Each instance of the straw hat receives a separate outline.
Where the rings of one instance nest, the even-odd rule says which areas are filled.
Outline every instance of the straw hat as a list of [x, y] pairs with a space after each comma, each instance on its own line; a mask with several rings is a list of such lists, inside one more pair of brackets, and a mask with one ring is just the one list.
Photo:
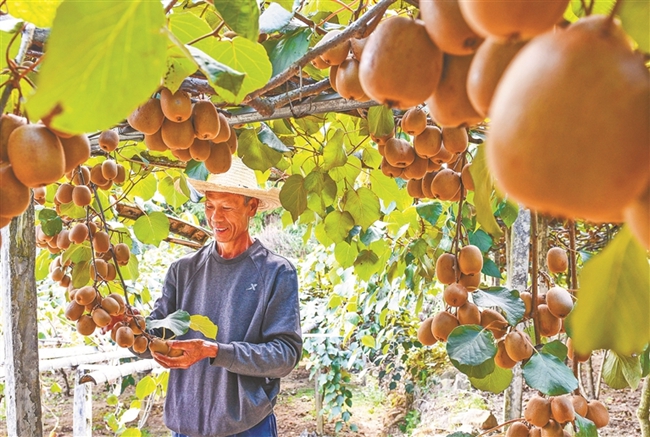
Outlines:
[[269, 189], [260, 189], [253, 169], [248, 168], [239, 157], [233, 157], [231, 167], [226, 173], [218, 174], [210, 174], [206, 181], [202, 181], [194, 179], [188, 178], [188, 181], [194, 189], [204, 196], [207, 191], [238, 194], [259, 199], [259, 204], [258, 211], [272, 210], [281, 206], [279, 198], [279, 189], [275, 188]]

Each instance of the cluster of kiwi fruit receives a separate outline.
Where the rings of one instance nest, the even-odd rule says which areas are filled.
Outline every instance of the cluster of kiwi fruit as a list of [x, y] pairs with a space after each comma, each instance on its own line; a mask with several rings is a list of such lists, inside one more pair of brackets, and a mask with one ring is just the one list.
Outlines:
[[227, 172], [231, 165], [233, 155], [237, 149], [237, 136], [230, 127], [226, 118], [210, 101], [202, 100], [193, 103], [188, 94], [180, 89], [173, 93], [168, 88], [162, 88], [158, 98], [153, 97], [135, 110], [126, 120], [132, 127], [145, 135], [144, 142], [147, 148], [152, 151], [161, 152], [169, 150], [178, 159], [186, 162], [192, 160], [201, 161], [211, 173], [217, 174]]
[[564, 429], [566, 425], [575, 421], [576, 414], [593, 422], [597, 428], [601, 428], [609, 424], [609, 414], [605, 405], [597, 400], [587, 401], [582, 395], [565, 395], [546, 398], [536, 395], [529, 400], [524, 411], [524, 417], [529, 426], [522, 422], [513, 423], [506, 433], [506, 437], [570, 437], [570, 433]]

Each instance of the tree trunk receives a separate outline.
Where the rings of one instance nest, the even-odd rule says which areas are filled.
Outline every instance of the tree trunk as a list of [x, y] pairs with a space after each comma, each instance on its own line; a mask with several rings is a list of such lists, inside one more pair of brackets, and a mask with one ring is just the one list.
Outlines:
[[2, 325], [4, 330], [6, 383], [5, 387], [7, 426], [8, 436], [43, 436], [40, 391], [39, 368], [35, 364], [39, 362], [38, 350], [37, 299], [35, 276], [35, 245], [34, 208], [31, 206], [24, 214], [14, 219], [2, 231], [3, 246], [1, 250], [0, 264], [2, 289], [3, 317]]
[[642, 433], [642, 437], [650, 437], [650, 375], [646, 377], [642, 389], [640, 403], [637, 412], [637, 416], [639, 421]]

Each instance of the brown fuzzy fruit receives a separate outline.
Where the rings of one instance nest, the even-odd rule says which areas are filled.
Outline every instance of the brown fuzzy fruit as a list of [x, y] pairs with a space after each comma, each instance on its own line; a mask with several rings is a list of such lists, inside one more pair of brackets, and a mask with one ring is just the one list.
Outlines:
[[[647, 123], [650, 118], [650, 86], [649, 73], [640, 56], [633, 52], [617, 20], [610, 20], [608, 16], [593, 15], [580, 20], [563, 31], [546, 33], [527, 44], [510, 64], [497, 88], [491, 110], [491, 125], [486, 152], [489, 167], [501, 188], [515, 199], [531, 208], [549, 215], [583, 219], [595, 222], [617, 222], [623, 219], [623, 209], [642, 193], [647, 186], [650, 175], [647, 164], [650, 160], [650, 130]], [[536, 120], [530, 124], [522, 120]], [[593, 130], [594, 123], [600, 127]]]
[[127, 265], [131, 256], [131, 251], [126, 243], [117, 243], [113, 249], [115, 253], [115, 257], [119, 265]]
[[404, 168], [403, 177], [407, 179], [423, 179], [427, 172], [428, 164], [429, 160], [425, 158], [422, 158], [416, 154], [414, 160], [411, 164]]
[[[432, 182], [435, 176], [435, 172], [428, 172], [424, 177], [422, 180], [422, 187], [423, 193], [426, 197], [424, 198], [433, 199], [435, 196], [431, 188]], [[430, 161], [426, 162], [430, 163]]]
[[430, 39], [422, 22], [404, 17], [393, 17], [381, 22], [373, 33], [369, 36], [359, 68], [359, 78], [366, 95], [378, 102], [393, 107], [404, 109], [412, 107], [421, 103], [435, 91], [442, 72], [442, 52]]
[[518, 330], [514, 330], [507, 334], [505, 341], [505, 347], [508, 354], [514, 361], [521, 361], [530, 358], [533, 353], [533, 348], [530, 340], [527, 334]]
[[146, 328], [146, 324], [144, 316], [136, 315], [129, 321], [129, 326], [136, 335], [138, 335], [142, 333]]
[[28, 207], [31, 200], [29, 188], [19, 181], [14, 174], [12, 166], [9, 162], [2, 162], [0, 165], [0, 197], [3, 201], [0, 201], [0, 216], [5, 217], [14, 217], [23, 213]]
[[65, 173], [65, 154], [59, 138], [43, 125], [31, 124], [17, 127], [8, 138], [7, 151], [9, 160], [12, 164], [12, 168], [15, 176], [21, 183], [30, 188], [35, 188], [53, 183], [60, 179]]
[[435, 344], [437, 341], [431, 330], [432, 320], [433, 322], [433, 317], [429, 317], [422, 322], [418, 330], [417, 337], [418, 339], [423, 345], [428, 346]]
[[238, 138], [235, 132], [236, 131], [232, 131], [230, 136], [226, 142], [226, 144], [228, 144], [231, 154], [235, 154], [237, 152], [238, 146]]
[[502, 40], [527, 40], [548, 30], [560, 21], [569, 1], [563, 0], [548, 2], [532, 2], [526, 1], [514, 3], [510, 2], [495, 2], [484, 0], [459, 0], [460, 9], [466, 22], [475, 32], [484, 37], [492, 37]]
[[[568, 358], [572, 361], [585, 362], [591, 357], [591, 352], [584, 353], [580, 353], [576, 352], [573, 346], [573, 340], [569, 337], [566, 344], [567, 346], [567, 354]], [[581, 414], [583, 417], [585, 416]]]
[[92, 312], [92, 318], [95, 323], [97, 327], [104, 327], [110, 324], [112, 319], [110, 315], [106, 311], [100, 307], [96, 307]]
[[113, 263], [108, 263], [108, 268], [106, 277], [104, 279], [108, 282], [115, 280], [117, 273], [116, 269]]
[[80, 166], [78, 170], [73, 170], [70, 180], [73, 185], [89, 185], [91, 181], [91, 173], [90, 169], [86, 166]]
[[159, 353], [163, 355], [167, 355], [169, 352], [169, 347], [166, 341], [163, 340], [158, 338], [153, 338], [149, 343], [149, 348], [150, 352], [154, 353]]
[[548, 423], [542, 428], [541, 433], [541, 437], [563, 437], [563, 432], [562, 428], [559, 423], [552, 419], [550, 419]]
[[427, 115], [422, 109], [418, 108], [412, 108], [407, 111], [403, 116], [401, 122], [401, 126], [403, 131], [412, 136], [417, 136], [423, 133], [427, 125]]
[[113, 179], [113, 183], [118, 184], [122, 184], [125, 182], [126, 178], [126, 170], [124, 166], [120, 164], [117, 164], [117, 174]]
[[467, 55], [473, 53], [480, 45], [483, 39], [470, 28], [465, 21], [462, 15], [457, 1], [439, 0], [425, 0], [420, 3], [420, 15], [425, 24], [426, 29], [431, 39], [443, 52], [455, 55]]
[[104, 231], [99, 231], [94, 235], [92, 244], [94, 249], [97, 253], [103, 253], [107, 252], [110, 248], [110, 238], [108, 234]]
[[151, 98], [150, 99], [131, 113], [127, 119], [128, 123], [135, 129], [146, 135], [151, 135], [156, 133], [162, 125], [164, 118], [159, 98]]
[[66, 318], [71, 321], [77, 321], [83, 314], [86, 308], [82, 305], [79, 305], [76, 301], [72, 300], [67, 305], [64, 313]]
[[[330, 49], [321, 55], [321, 59], [328, 65], [339, 65], [346, 60], [350, 47], [350, 41], [346, 40]], [[326, 43], [341, 33], [341, 30], [333, 30], [324, 35], [323, 38], [314, 46], [316, 48]]]
[[465, 56], [453, 56], [445, 54], [444, 59], [444, 64], [440, 81], [435, 90], [426, 101], [432, 119], [441, 126], [448, 127], [472, 126], [482, 121], [483, 117], [472, 106], [467, 95], [466, 84], [469, 67], [472, 61], [473, 55]]
[[72, 200], [75, 205], [83, 207], [90, 205], [92, 201], [92, 193], [90, 189], [85, 185], [74, 186], [72, 193]]
[[367, 36], [366, 38], [352, 38], [350, 41], [350, 46], [352, 54], [356, 60], [360, 61], [363, 51], [368, 40]]
[[572, 395], [571, 398], [571, 402], [573, 406], [575, 413], [583, 417], [586, 417], [588, 410], [588, 403], [584, 397], [580, 395]]
[[319, 56], [318, 56], [313, 60], [311, 61], [312, 65], [318, 69], [321, 70], [327, 68], [328, 68], [328, 64]]
[[90, 264], [89, 268], [90, 276], [91, 280], [96, 281], [96, 280], [105, 279], [108, 274], [108, 264], [103, 259], [97, 258], [94, 262]]
[[568, 258], [566, 252], [562, 249], [558, 247], [552, 247], [547, 253], [546, 259], [548, 268], [551, 273], [563, 273], [567, 271], [568, 267]]
[[526, 41], [514, 42], [501, 42], [492, 38], [488, 38], [477, 50], [468, 72], [467, 81], [467, 95], [474, 108], [484, 117], [488, 115], [490, 106], [497, 86], [506, 68], [521, 48], [525, 45]]
[[112, 293], [107, 296], [115, 300], [118, 304], [120, 308], [118, 315], [119, 314], [123, 314], [125, 311], [126, 307], [124, 299], [122, 296], [116, 293]]
[[432, 321], [431, 330], [434, 336], [440, 341], [446, 342], [449, 335], [453, 329], [459, 326], [459, 322], [457, 318], [452, 314], [446, 311], [442, 311], [435, 315]]
[[532, 296], [530, 292], [521, 292], [520, 295], [521, 300], [524, 302], [525, 306], [525, 317], [531, 317], [532, 311]]
[[63, 229], [58, 235], [56, 239], [56, 246], [61, 249], [64, 250], [70, 247], [71, 242], [69, 238], [69, 230], [65, 229]]
[[143, 353], [147, 350], [148, 346], [148, 341], [146, 337], [142, 336], [139, 336], [135, 337], [134, 342], [132, 347], [134, 352], [139, 354]]
[[215, 143], [225, 142], [228, 141], [232, 134], [231, 128], [226, 117], [223, 113], [219, 113], [219, 120], [220, 126], [219, 133], [212, 141]]
[[506, 433], [505, 437], [529, 437], [529, 431], [528, 427], [524, 424], [520, 422], [516, 422], [511, 425]]
[[413, 146], [417, 154], [422, 157], [428, 158], [432, 158], [440, 152], [442, 143], [442, 133], [439, 127], [433, 126], [426, 126], [424, 130], [413, 139]]
[[205, 140], [201, 140], [197, 138], [193, 142], [189, 149], [189, 152], [192, 158], [197, 161], [205, 161], [209, 157], [211, 148], [210, 147], [210, 142]]
[[59, 186], [55, 194], [55, 198], [58, 202], [62, 204], [66, 204], [72, 201], [72, 195], [74, 187], [68, 183], [64, 183]]
[[192, 110], [192, 119], [196, 138], [203, 140], [214, 139], [218, 134], [220, 129], [220, 125], [218, 113], [213, 103], [209, 101], [203, 100], [195, 103]]
[[78, 333], [82, 335], [87, 336], [91, 335], [94, 331], [96, 327], [95, 323], [90, 315], [83, 315], [76, 321], [76, 328]]
[[478, 307], [474, 303], [467, 301], [466, 303], [458, 308], [457, 315], [458, 320], [461, 325], [480, 325], [481, 313]]
[[77, 166], [82, 164], [90, 158], [91, 148], [88, 137], [84, 134], [78, 135], [68, 138], [59, 138], [62, 145], [65, 157], [65, 174], [71, 171]]
[[423, 199], [425, 196], [422, 187], [422, 180], [418, 179], [409, 179], [406, 186], [408, 195], [416, 199]]
[[442, 169], [434, 178], [432, 182], [432, 192], [441, 200], [452, 200], [460, 194], [461, 184], [460, 174], [450, 169]]
[[127, 326], [122, 326], [117, 330], [116, 335], [115, 341], [120, 347], [127, 348], [132, 346], [135, 340], [133, 331]]
[[497, 351], [494, 357], [495, 364], [499, 367], [505, 369], [511, 369], [518, 363], [509, 356], [505, 347], [505, 341], [500, 339], [497, 343]]
[[502, 314], [492, 309], [488, 308], [482, 311], [481, 316], [481, 326], [491, 331], [495, 338], [498, 339], [505, 335], [508, 324], [506, 320]]
[[483, 267], [483, 256], [479, 248], [474, 245], [467, 245], [460, 249], [458, 256], [458, 262], [459, 268], [462, 273], [467, 275], [472, 274], [479, 274]]
[[94, 287], [90, 286], [84, 286], [77, 290], [75, 294], [75, 300], [78, 304], [83, 306], [91, 304], [95, 300], [97, 296], [97, 292]]
[[436, 264], [436, 276], [439, 282], [447, 285], [456, 282], [458, 273], [458, 269], [457, 265], [456, 256], [452, 254], [448, 253], [444, 253], [437, 259]]
[[448, 163], [453, 159], [455, 155], [448, 151], [444, 146], [445, 145], [441, 145], [440, 149], [437, 154], [433, 157], [430, 159], [440, 165], [444, 163]]
[[405, 140], [396, 138], [392, 138], [387, 141], [384, 150], [385, 158], [393, 167], [404, 168], [413, 163], [416, 155], [413, 147]]
[[359, 61], [353, 58], [348, 58], [341, 63], [338, 67], [336, 81], [338, 94], [339, 93], [343, 98], [363, 102], [370, 100], [365, 93], [359, 81]]
[[111, 159], [106, 159], [101, 165], [101, 171], [103, 176], [107, 181], [114, 179], [117, 175], [117, 165], [116, 161]]
[[69, 237], [72, 243], [80, 244], [88, 238], [88, 227], [83, 223], [78, 223], [70, 230]]
[[190, 161], [192, 158], [191, 154], [188, 147], [188, 149], [175, 149], [171, 150], [172, 155], [181, 161], [186, 162]]
[[187, 121], [192, 116], [192, 104], [188, 94], [180, 89], [173, 93], [168, 88], [163, 88], [160, 94], [160, 99], [161, 109], [165, 117], [169, 120], [173, 122], [179, 123]]
[[650, 250], [650, 226], [647, 224], [650, 223], [650, 184], [642, 195], [636, 199], [624, 209], [624, 218], [626, 223], [638, 241], [648, 250]]
[[537, 309], [539, 325], [540, 334], [546, 337], [550, 337], [558, 334], [561, 327], [561, 320], [550, 312], [549, 307], [545, 304], [540, 304]]
[[477, 274], [469, 275], [462, 274], [458, 282], [465, 287], [468, 291], [472, 292], [477, 290], [479, 288], [481, 279], [481, 275]]
[[96, 164], [90, 171], [90, 181], [99, 186], [106, 185], [109, 181], [103, 175], [102, 169], [102, 165], [100, 164]]
[[570, 313], [573, 308], [573, 300], [571, 294], [565, 289], [559, 286], [551, 287], [546, 294], [546, 302], [549, 310], [555, 317], [564, 318]]
[[329, 82], [331, 87], [334, 91], [338, 92], [338, 88], [336, 82], [338, 66], [332, 65], [329, 69]]
[[8, 139], [12, 132], [17, 128], [26, 124], [26, 119], [22, 117], [17, 116], [13, 114], [7, 113], [9, 114], [2, 114], [0, 117], [0, 161], [8, 161], [9, 159], [7, 149]]
[[145, 134], [144, 139], [144, 143], [148, 150], [152, 151], [163, 152], [169, 149], [169, 148], [165, 143], [162, 138], [162, 132], [161, 134], [162, 129], [160, 129], [152, 135]]
[[107, 131], [102, 131], [98, 139], [98, 143], [101, 149], [106, 152], [110, 152], [114, 151], [117, 147], [119, 143], [119, 136], [117, 132], [113, 130], [105, 130]]
[[467, 301], [468, 297], [468, 293], [466, 289], [461, 285], [457, 283], [452, 283], [445, 288], [443, 293], [443, 297], [447, 305], [454, 307], [460, 307], [464, 305]]
[[561, 424], [574, 421], [575, 419], [575, 411], [571, 400], [572, 396], [569, 395], [565, 396], [556, 396], [551, 398], [551, 410], [553, 419], [557, 422]]
[[118, 315], [120, 311], [120, 307], [116, 300], [111, 297], [107, 297], [103, 298], [100, 305], [109, 315], [114, 316]]
[[530, 432], [529, 437], [542, 437], [541, 430], [541, 428], [537, 427], [532, 427], [530, 430]]
[[527, 422], [539, 427], [543, 427], [547, 425], [551, 417], [551, 407], [550, 402], [548, 399], [537, 396], [533, 396], [528, 402], [524, 411], [524, 416]]
[[210, 156], [203, 162], [210, 173], [216, 174], [225, 173], [230, 169], [232, 162], [232, 157], [228, 144], [223, 142], [221, 143], [212, 143], [211, 146]]
[[442, 142], [445, 148], [451, 153], [460, 154], [466, 151], [468, 147], [468, 134], [466, 129], [462, 128], [444, 127], [442, 130]]
[[396, 167], [394, 167], [387, 162], [385, 157], [383, 158], [382, 159], [381, 166], [381, 170], [382, 172], [385, 176], [394, 178], [401, 177], [404, 169]]
[[179, 149], [186, 149], [190, 147], [194, 140], [195, 136], [192, 121], [188, 119], [182, 122], [175, 122], [167, 119], [165, 119], [161, 128], [161, 138], [170, 150]]
[[470, 170], [471, 164], [470, 165], [469, 163], [464, 165], [461, 171], [461, 180], [463, 185], [467, 190], [474, 191], [475, 187]]

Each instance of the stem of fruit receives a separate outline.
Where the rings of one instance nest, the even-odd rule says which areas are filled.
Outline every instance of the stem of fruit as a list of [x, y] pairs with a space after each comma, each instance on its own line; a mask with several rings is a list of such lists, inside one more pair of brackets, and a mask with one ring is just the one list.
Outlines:
[[[23, 26], [21, 33], [21, 43], [17, 54], [13, 61], [18, 65], [21, 64], [24, 58], [28, 48], [32, 45], [35, 28], [34, 24], [28, 23]], [[18, 84], [13, 83], [13, 80], [7, 83], [0, 98], [0, 114], [3, 113], [7, 104], [12, 91]], [[9, 49], [18, 34], [17, 32], [10, 42], [7, 48], [7, 61], [11, 60], [8, 57]], [[19, 72], [14, 72], [12, 67], [12, 74], [15, 74], [17, 78], [21, 78]], [[11, 62], [7, 64], [11, 66]]]
[[485, 431], [477, 436], [477, 437], [481, 437], [488, 434], [492, 433], [492, 432], [505, 426], [516, 422], [523, 422], [524, 418], [517, 418], [505, 422]]
[[[453, 244], [454, 244], [453, 252], [458, 258], [459, 247], [461, 238], [462, 216], [462, 209], [465, 196], [465, 191], [461, 178], [460, 189], [460, 199], [458, 205], [458, 211], [456, 217], [456, 231]], [[465, 162], [465, 156], [462, 159], [463, 166]]]
[[[98, 276], [96, 268], [96, 263], [95, 252], [93, 246], [93, 236], [89, 225], [90, 221], [90, 211], [91, 207], [89, 205], [85, 207], [86, 211], [86, 226], [88, 230], [88, 236], [90, 244], [92, 262], [94, 271], [94, 278], [90, 278], [93, 280], [93, 286], [96, 287], [98, 280]], [[84, 185], [90, 182], [85, 180], [83, 173], [79, 165], [76, 170], [79, 172], [79, 179]]]
[[531, 251], [532, 255], [531, 290], [532, 297], [531, 300], [531, 314], [533, 321], [535, 336], [535, 344], [537, 345], [541, 343], [538, 318], [537, 306], [538, 284], [538, 273], [539, 269], [538, 262], [538, 217], [536, 211], [531, 211], [531, 245], [532, 243]]
[[[577, 269], [576, 242], [576, 225], [574, 221], [569, 221], [567, 225], [569, 232], [569, 271], [570, 275], [567, 279], [569, 291], [575, 298], [578, 286]], [[580, 365], [578, 360], [574, 359], [572, 363], [572, 369], [575, 377], [579, 380], [579, 367]], [[573, 393], [577, 395], [580, 394], [580, 388], [578, 387]]]
[[611, 25], [615, 16], [619, 11], [623, 2], [623, 0], [617, 0], [612, 9], [608, 17], [608, 22], [607, 20], [608, 25]]

